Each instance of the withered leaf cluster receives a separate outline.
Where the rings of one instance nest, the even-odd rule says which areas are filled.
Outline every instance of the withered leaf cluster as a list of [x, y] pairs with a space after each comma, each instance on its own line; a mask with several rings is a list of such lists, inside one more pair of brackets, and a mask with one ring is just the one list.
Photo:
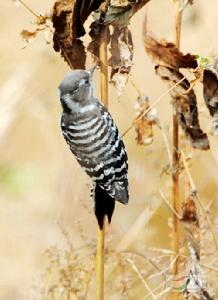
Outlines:
[[79, 38], [85, 34], [85, 30], [83, 25], [85, 21], [91, 12], [93, 7], [97, 9], [101, 3], [101, 1], [87, 1], [81, 1], [63, 0], [65, 1], [57, 0], [54, 5], [52, 20], [55, 31], [53, 37], [54, 49], [62, 55], [71, 68], [77, 68], [84, 69], [85, 65], [86, 55], [85, 48], [82, 42]]
[[[188, 80], [184, 78], [184, 77], [180, 72], [175, 69], [159, 65], [155, 67], [156, 71], [156, 74], [160, 76], [160, 77], [168, 86], [170, 90], [169, 93], [173, 100], [173, 104], [176, 108], [181, 126], [185, 133], [189, 138], [193, 147], [199, 149], [205, 150], [209, 149], [209, 141], [207, 136], [201, 129], [199, 124], [198, 115], [198, 111], [196, 97], [194, 90], [190, 88], [190, 84]], [[175, 85], [180, 81], [180, 83], [176, 86]], [[175, 88], [172, 89], [173, 85]]]
[[110, 48], [111, 56], [108, 62], [109, 66], [111, 66], [111, 81], [114, 83], [118, 90], [119, 94], [121, 93], [128, 79], [129, 74], [132, 66], [133, 52], [133, 44], [131, 32], [126, 25], [121, 27], [115, 25], [113, 29], [113, 34], [112, 32], [111, 39]]
[[128, 26], [131, 17], [150, 0], [111, 0], [110, 2], [101, 0], [57, 0], [54, 5], [52, 19], [54, 30], [53, 40], [55, 51], [60, 52], [71, 68], [77, 68], [84, 69], [86, 60], [86, 50], [80, 38], [86, 34], [84, 23], [92, 12], [95, 20], [91, 23], [89, 33], [91, 41], [87, 48], [94, 56], [95, 60], [99, 63], [99, 49], [102, 35], [104, 31], [104, 37], [111, 50], [111, 56], [109, 60], [109, 64], [112, 68], [111, 75], [111, 79], [120, 93], [125, 85], [132, 65], [133, 47], [131, 33], [127, 26]]
[[192, 147], [203, 150], [209, 149], [209, 141], [206, 133], [203, 132], [200, 126], [198, 115], [197, 99], [192, 85], [186, 77], [180, 72], [180, 68], [196, 69], [198, 65], [197, 66], [196, 56], [189, 54], [184, 54], [178, 50], [176, 46], [172, 43], [169, 43], [164, 40], [158, 41], [154, 38], [152, 34], [145, 30], [144, 35], [144, 44], [146, 52], [157, 65], [155, 68], [157, 75], [165, 82], [169, 89], [169, 93], [171, 96], [173, 105], [178, 114], [179, 122], [185, 134], [191, 142]]
[[33, 41], [35, 39], [39, 32], [42, 32], [45, 40], [47, 44], [51, 43], [52, 39], [52, 29], [50, 17], [49, 15], [41, 15], [43, 14], [36, 16], [36, 18], [33, 23], [35, 28], [31, 31], [25, 29], [21, 31], [20, 35], [21, 35], [23, 42], [23, 48], [26, 48], [28, 44], [29, 43]]

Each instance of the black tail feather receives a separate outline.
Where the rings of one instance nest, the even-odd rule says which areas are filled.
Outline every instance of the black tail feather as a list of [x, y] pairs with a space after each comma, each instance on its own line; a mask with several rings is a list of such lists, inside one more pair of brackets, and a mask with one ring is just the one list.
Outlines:
[[115, 205], [115, 200], [103, 189], [97, 184], [96, 183], [94, 193], [95, 209], [95, 213], [100, 229], [104, 228], [103, 227], [103, 220], [106, 215], [110, 224], [113, 213]]

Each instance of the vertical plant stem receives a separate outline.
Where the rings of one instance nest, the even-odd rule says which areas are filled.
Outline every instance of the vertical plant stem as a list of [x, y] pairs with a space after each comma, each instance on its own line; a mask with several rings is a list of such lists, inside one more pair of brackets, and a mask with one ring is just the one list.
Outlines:
[[[104, 250], [105, 228], [105, 217], [103, 223], [103, 227], [101, 230], [98, 226], [97, 235], [97, 246], [96, 267], [96, 276], [97, 296], [97, 300], [104, 300]], [[105, 106], [108, 107], [108, 76], [107, 55], [107, 33], [106, 29], [103, 28], [101, 34], [101, 40], [99, 52], [100, 60], [100, 79], [101, 95], [101, 99]]]
[[103, 224], [103, 228], [101, 230], [99, 226], [97, 230], [97, 246], [96, 265], [96, 292], [97, 296], [96, 299], [99, 300], [103, 300], [104, 298], [104, 246], [105, 228], [105, 224]]
[[[174, 109], [173, 118], [173, 158], [172, 165], [173, 169], [172, 173], [173, 189], [173, 207], [177, 214], [179, 214], [179, 208], [180, 204], [179, 197], [179, 136], [178, 117], [178, 113], [175, 107]], [[173, 244], [174, 258], [176, 258], [173, 264], [173, 274], [175, 280], [177, 276], [179, 271], [179, 235], [180, 237], [179, 230], [179, 220], [175, 214], [173, 214], [173, 230], [172, 234]], [[175, 44], [179, 50], [180, 44], [181, 27], [182, 15], [182, 10], [180, 7], [180, 0], [177, 0], [175, 7], [176, 10], [175, 15]], [[179, 300], [179, 291], [172, 291], [172, 300]]]
[[105, 107], [108, 107], [108, 69], [107, 46], [107, 30], [103, 28], [101, 35], [101, 40], [99, 52], [100, 60], [100, 76], [101, 94], [101, 99], [104, 104]]

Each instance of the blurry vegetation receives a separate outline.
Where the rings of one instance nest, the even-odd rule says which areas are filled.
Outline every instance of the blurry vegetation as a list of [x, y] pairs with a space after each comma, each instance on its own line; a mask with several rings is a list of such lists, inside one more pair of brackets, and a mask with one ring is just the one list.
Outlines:
[[40, 177], [39, 170], [37, 171], [34, 166], [26, 166], [22, 164], [22, 165], [1, 164], [0, 167], [0, 181], [1, 189], [3, 189], [7, 192], [11, 193], [14, 198], [19, 198], [30, 189], [30, 190], [34, 188]]
[[[88, 196], [87, 180], [83, 178], [72, 157], [62, 145], [58, 125], [59, 112], [54, 90], [65, 72], [71, 68], [84, 68], [89, 66], [91, 60], [99, 65], [99, 38], [102, 28], [107, 28], [108, 34], [107, 44], [110, 72], [110, 81], [116, 89], [111, 86], [109, 108], [119, 121], [125, 121], [122, 130], [129, 154], [130, 164], [130, 186], [132, 190], [129, 207], [117, 209], [111, 228], [106, 228], [105, 255], [105, 299], [114, 300], [178, 299], [218, 299], [218, 228], [217, 199], [218, 181], [217, 176], [218, 154], [218, 71], [216, 58], [218, 46], [213, 49], [213, 56], [207, 50], [195, 49], [191, 54], [194, 43], [189, 42], [199, 38], [198, 28], [193, 25], [196, 19], [208, 45], [214, 34], [210, 32], [203, 33], [205, 26], [201, 22], [207, 7], [211, 13], [218, 9], [217, 2], [210, 5], [196, 1], [176, 0], [170, 1], [172, 11], [179, 2], [181, 10], [185, 10], [187, 21], [182, 32], [182, 52], [175, 43], [156, 37], [156, 28], [168, 19], [161, 11], [163, 3], [153, 0], [70, 1], [50, 1], [50, 10], [54, 4], [52, 12], [43, 14], [34, 11], [31, 2], [15, 0], [16, 4], [23, 6], [33, 15], [32, 29], [20, 29], [24, 47], [32, 68], [35, 59], [38, 68], [29, 81], [21, 81], [20, 89], [29, 90], [27, 95], [12, 88], [16, 84], [6, 81], [1, 98], [15, 101], [6, 101], [7, 111], [0, 114], [9, 117], [2, 126], [2, 157], [0, 165], [0, 190], [2, 210], [1, 225], [4, 240], [2, 250], [12, 269], [19, 269], [17, 277], [2, 271], [6, 283], [0, 294], [0, 299], [9, 300], [86, 300], [95, 299], [95, 263], [96, 245], [91, 205]], [[178, 210], [172, 205], [171, 176], [174, 171], [172, 164], [171, 111], [169, 114], [169, 101], [178, 113], [181, 130], [179, 134], [180, 141], [178, 170], [180, 177], [180, 206]], [[22, 107], [27, 107], [21, 118], [29, 131], [28, 135], [33, 153], [38, 153], [42, 160], [38, 161], [26, 145], [17, 125]], [[178, 256], [171, 248], [175, 238], [173, 234], [173, 215], [180, 224]], [[146, 21], [143, 26], [141, 18], [135, 29], [130, 26], [133, 16], [138, 16], [145, 5], [147, 10]], [[39, 125], [43, 127], [41, 135], [32, 125], [32, 114], [29, 119], [25, 115], [33, 110]], [[34, 269], [40, 269], [40, 274], [36, 274], [37, 282], [30, 292], [25, 285], [31, 282]], [[143, 27], [142, 45], [143, 55], [135, 57], [139, 47], [137, 38]], [[42, 258], [37, 260], [37, 266], [30, 266], [43, 248], [46, 248]], [[39, 43], [43, 52], [35, 52], [34, 57], [30, 54]], [[19, 199], [13, 209], [7, 199]], [[51, 45], [53, 39], [54, 50], [60, 53], [67, 65], [54, 52]], [[207, 19], [215, 26], [217, 20], [207, 15]], [[152, 27], [149, 14], [150, 9], [155, 18]], [[171, 274], [174, 265], [178, 266], [178, 274]], [[21, 107], [20, 95], [28, 100]], [[15, 162], [6, 162], [14, 152]], [[26, 202], [22, 202], [27, 197], [30, 203], [25, 213]], [[53, 226], [56, 220], [63, 221], [63, 225]], [[46, 111], [42, 105], [51, 98]], [[156, 66], [153, 71], [147, 56]], [[44, 66], [47, 56], [52, 64]], [[7, 143], [14, 143], [14, 150], [8, 147]], [[173, 24], [167, 37], [172, 35], [174, 28]], [[25, 283], [18, 278], [28, 278], [29, 282]], [[45, 43], [49, 44], [49, 53], [44, 47]], [[44, 44], [40, 44], [40, 34], [44, 39]], [[41, 209], [43, 218], [36, 213]], [[42, 10], [35, 1], [36, 9]], [[8, 282], [17, 287], [13, 290]], [[27, 47], [36, 38], [35, 44]], [[142, 64], [146, 59], [146, 69]], [[38, 66], [39, 56], [42, 61]]]

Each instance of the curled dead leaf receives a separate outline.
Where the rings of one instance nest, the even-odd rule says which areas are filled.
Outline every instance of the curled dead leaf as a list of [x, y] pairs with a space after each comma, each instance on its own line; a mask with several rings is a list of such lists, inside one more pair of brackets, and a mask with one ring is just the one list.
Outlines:
[[122, 27], [114, 26], [113, 28], [113, 32], [111, 36], [111, 42], [110, 47], [111, 56], [108, 62], [112, 69], [110, 78], [112, 83], [114, 84], [118, 91], [119, 96], [121, 94], [128, 80], [128, 78], [133, 62], [132, 63], [133, 57], [133, 44], [131, 32], [127, 26]]
[[197, 68], [197, 62], [194, 55], [188, 54], [184, 54], [178, 50], [174, 43], [170, 43], [164, 40], [158, 41], [156, 39], [151, 32], [147, 32], [146, 28], [144, 31], [144, 44], [145, 50], [151, 58], [155, 63], [167, 66], [174, 68], [193, 68], [193, 69]]
[[104, 14], [99, 14], [94, 22], [92, 22], [90, 26], [90, 30], [89, 34], [91, 38], [91, 41], [86, 49], [94, 55], [94, 57], [98, 64], [100, 63], [99, 60], [99, 52], [101, 40], [101, 36], [103, 32], [104, 33], [104, 37], [106, 37], [107, 41], [106, 41], [108, 45], [110, 41], [110, 34], [109, 27], [104, 25]]
[[216, 65], [215, 64], [215, 68], [208, 69], [204, 70], [203, 79], [203, 94], [205, 102], [206, 105], [209, 111], [209, 112], [213, 119], [213, 128], [214, 134], [218, 135], [218, 124], [217, 120], [218, 110], [218, 81]]
[[34, 23], [39, 26], [46, 25], [49, 20], [50, 22], [51, 16], [48, 14], [41, 14], [37, 16], [35, 21]]
[[[63, 0], [65, 1], [59, 0], [54, 3], [52, 20], [53, 24], [55, 30], [53, 38], [54, 47], [55, 51], [60, 52], [64, 59], [69, 64], [71, 68], [85, 69], [86, 53], [85, 48], [82, 42], [79, 38], [85, 34], [84, 23], [87, 19], [90, 14], [99, 8], [103, 0]], [[93, 45], [89, 48], [94, 47], [93, 52], [96, 51], [97, 46]]]
[[38, 33], [38, 30], [32, 31], [33, 32], [26, 30], [22, 30], [20, 34], [22, 38], [23, 42], [23, 49], [26, 48], [27, 45], [35, 39]]
[[216, 74], [209, 70], [204, 70], [203, 85], [203, 93], [205, 101], [211, 115], [212, 116], [216, 113], [218, 112], [218, 80]]
[[33, 22], [36, 26], [35, 30], [33, 31], [26, 30], [22, 30], [21, 33], [20, 32], [23, 42], [24, 42], [23, 47], [24, 48], [31, 42], [35, 39], [37, 35], [40, 31], [43, 32], [44, 37], [47, 43], [50, 43], [51, 41], [52, 30], [50, 20], [50, 16], [48, 15], [42, 15], [42, 14], [38, 16], [37, 15], [35, 21]]
[[85, 69], [85, 62], [86, 56], [85, 49], [82, 42], [77, 37], [84, 34], [84, 30], [81, 26], [80, 19], [78, 22], [78, 5], [77, 1], [66, 0], [64, 1], [56, 1], [54, 5], [53, 12], [52, 20], [55, 31], [53, 37], [53, 43], [54, 50], [58, 52], [60, 51], [65, 60], [70, 66], [72, 68], [76, 68]]
[[27, 40], [33, 38], [35, 38], [37, 34], [37, 30], [35, 31], [31, 31], [33, 32], [26, 30], [22, 30], [20, 34], [21, 34], [22, 38]]
[[[178, 71], [168, 67], [162, 66], [156, 66], [156, 72], [161, 78], [168, 86], [170, 88], [175, 87], [169, 91], [170, 94], [173, 100], [173, 104], [175, 107], [178, 113], [180, 125], [183, 129], [185, 133], [190, 140], [192, 147], [203, 150], [209, 150], [209, 141], [207, 135], [201, 130], [198, 118], [198, 110], [197, 105], [196, 96], [193, 89], [190, 89], [190, 84], [188, 80]], [[180, 84], [176, 84], [180, 81]]]
[[204, 70], [203, 83], [203, 94], [205, 102], [210, 114], [212, 117], [212, 130], [215, 135], [218, 135], [218, 78], [216, 73], [210, 70]]
[[191, 194], [183, 203], [182, 208], [182, 221], [189, 223], [192, 223], [197, 225], [198, 227], [199, 225], [199, 223], [197, 214], [197, 210], [195, 202], [195, 198], [194, 195]]

